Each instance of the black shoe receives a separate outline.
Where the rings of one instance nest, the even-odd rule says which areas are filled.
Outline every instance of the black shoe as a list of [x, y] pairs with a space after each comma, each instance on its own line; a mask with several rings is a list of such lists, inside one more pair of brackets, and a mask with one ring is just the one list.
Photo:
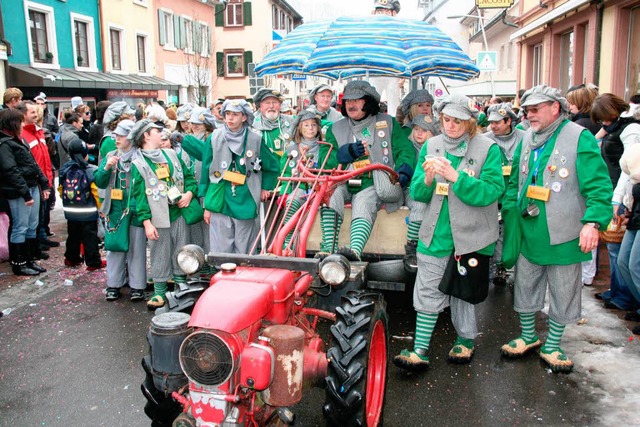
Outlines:
[[610, 309], [619, 310], [620, 308], [611, 302], [609, 301], [605, 301], [604, 303], [604, 307], [608, 309]]
[[46, 244], [39, 244], [39, 250], [42, 251], [48, 251], [50, 250], [50, 246], [44, 245]]
[[50, 258], [49, 254], [37, 248], [36, 249], [33, 255], [33, 259], [38, 260], [46, 260]]
[[55, 247], [59, 247], [61, 243], [47, 239], [42, 239], [44, 240], [40, 240], [41, 247], [42, 246]]
[[342, 246], [344, 247], [339, 248], [337, 252], [335, 253], [337, 253], [344, 256], [348, 260], [352, 262], [357, 262], [361, 261], [361, 259], [359, 255], [351, 248], [347, 246]]
[[32, 269], [27, 266], [26, 262], [24, 262], [19, 264], [13, 263], [12, 264], [12, 271], [14, 275], [25, 276], [35, 276], [40, 274], [41, 273], [37, 271]]
[[632, 330], [633, 333], [637, 335], [640, 335], [640, 325], [636, 325]]
[[132, 289], [130, 293], [130, 300], [134, 302], [141, 301], [145, 300], [144, 290], [138, 289]]
[[44, 267], [41, 266], [36, 262], [32, 260], [27, 262], [27, 267], [32, 269], [40, 273], [43, 273], [47, 271]]
[[603, 294], [605, 293], [602, 292], [601, 292], [594, 294], [594, 297], [599, 300], [604, 300]]
[[403, 265], [406, 272], [411, 273], [417, 273], [417, 241], [413, 240], [408, 240], [405, 246], [405, 255], [403, 258]]
[[624, 317], [625, 320], [629, 321], [640, 322], [640, 314], [634, 311], [629, 311]]
[[106, 290], [106, 300], [109, 301], [114, 301], [120, 298], [120, 292], [118, 288], [114, 288], [108, 287]]
[[54, 237], [55, 235], [55, 233], [50, 231], [48, 231], [45, 233], [47, 237]]

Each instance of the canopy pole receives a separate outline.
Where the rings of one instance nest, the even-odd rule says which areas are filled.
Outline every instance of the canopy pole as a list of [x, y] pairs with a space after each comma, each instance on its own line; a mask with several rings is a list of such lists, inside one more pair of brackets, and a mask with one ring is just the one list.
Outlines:
[[447, 93], [448, 96], [450, 93], [447, 86], [446, 85], [443, 81], [441, 77], [439, 75], [438, 77], [442, 85]]

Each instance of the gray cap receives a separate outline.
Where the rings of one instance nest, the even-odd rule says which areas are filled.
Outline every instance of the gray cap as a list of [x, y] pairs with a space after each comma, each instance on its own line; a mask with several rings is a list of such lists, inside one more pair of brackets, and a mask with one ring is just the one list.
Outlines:
[[320, 130], [321, 120], [319, 115], [312, 111], [307, 109], [305, 109], [298, 113], [292, 124], [292, 129], [295, 131], [301, 122], [311, 119], [315, 119], [319, 127], [319, 132]]
[[206, 124], [215, 129], [215, 118], [209, 109], [204, 107], [195, 106], [191, 112], [191, 115], [188, 121], [193, 124]]
[[559, 102], [561, 109], [564, 113], [568, 113], [570, 110], [568, 102], [561, 94], [560, 90], [544, 85], [539, 85], [527, 90], [521, 98], [521, 107], [536, 105], [546, 102]]
[[316, 103], [315, 98], [314, 100], [315, 95], [319, 93], [327, 90], [334, 94], [334, 90], [328, 85], [324, 84], [321, 84], [317, 86], [309, 93], [309, 97], [310, 105], [315, 105]]
[[440, 102], [435, 106], [436, 111], [439, 115], [443, 114], [461, 120], [468, 120], [478, 117], [479, 112], [474, 108], [472, 100], [466, 96], [458, 94], [451, 94], [442, 98]]
[[509, 118], [513, 121], [517, 121], [517, 116], [513, 110], [511, 103], [500, 103], [489, 106], [488, 111], [488, 122], [499, 121]]
[[433, 119], [431, 116], [427, 116], [421, 114], [417, 116], [410, 123], [411, 127], [417, 126], [427, 131], [432, 131], [433, 127]]
[[74, 109], [78, 106], [81, 105], [85, 104], [80, 96], [76, 96], [71, 98], [71, 108]]
[[126, 119], [119, 122], [116, 128], [113, 132], [115, 134], [121, 136], [128, 136], [130, 133], [135, 124], [133, 120]]
[[411, 92], [405, 96], [400, 105], [403, 113], [405, 116], [409, 114], [410, 108], [411, 106], [419, 103], [423, 103], [427, 102], [433, 105], [434, 99], [432, 95], [425, 89], [418, 89]]
[[118, 101], [111, 104], [106, 110], [104, 115], [103, 122], [105, 125], [110, 123], [124, 114], [130, 114], [132, 115], [136, 112], [132, 109], [131, 109], [125, 101]]
[[260, 88], [253, 97], [253, 101], [258, 108], [261, 102], [261, 101], [269, 97], [274, 97], [283, 103], [284, 98], [280, 92], [276, 90], [272, 89], [264, 88]]
[[378, 8], [389, 9], [396, 11], [394, 12], [399, 12], [400, 10], [400, 4], [398, 0], [374, 0], [374, 8]]
[[150, 119], [144, 119], [135, 123], [129, 134], [128, 138], [134, 145], [139, 146], [141, 141], [143, 137], [143, 134], [153, 128], [159, 129], [163, 129], [162, 127], [156, 124]]
[[345, 86], [344, 91], [343, 100], [350, 100], [361, 99], [367, 96], [372, 97], [376, 102], [380, 103], [380, 95], [377, 91], [369, 82], [360, 80], [354, 80], [356, 81], [351, 81]]
[[193, 110], [194, 106], [193, 104], [188, 103], [183, 105], [182, 105], [178, 108], [176, 112], [177, 114], [177, 119], [175, 119], [179, 122], [183, 121], [187, 121], [190, 119], [192, 110]]
[[247, 123], [250, 127], [253, 123], [254, 119], [254, 114], [250, 104], [246, 100], [242, 99], [229, 99], [224, 101], [221, 108], [220, 113], [223, 118], [227, 111], [234, 112], [239, 112], [243, 114], [247, 117]]

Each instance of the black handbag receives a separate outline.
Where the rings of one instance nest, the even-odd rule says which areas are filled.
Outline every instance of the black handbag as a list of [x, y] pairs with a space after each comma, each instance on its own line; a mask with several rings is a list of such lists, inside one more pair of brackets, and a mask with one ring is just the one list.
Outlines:
[[445, 271], [438, 288], [443, 293], [457, 298], [473, 304], [477, 304], [482, 302], [487, 298], [489, 285], [489, 274], [490, 256], [478, 254], [476, 251], [472, 253], [461, 255], [452, 254], [446, 266]]

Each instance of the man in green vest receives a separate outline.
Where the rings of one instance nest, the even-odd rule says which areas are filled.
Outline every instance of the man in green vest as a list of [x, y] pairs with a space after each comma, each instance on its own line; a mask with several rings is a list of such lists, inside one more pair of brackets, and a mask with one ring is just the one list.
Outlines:
[[[520, 336], [502, 346], [502, 356], [514, 358], [519, 357], [542, 345], [540, 356], [553, 372], [570, 372], [574, 363], [560, 350], [560, 342], [566, 325], [575, 324], [581, 317], [581, 262], [591, 259], [591, 251], [598, 246], [598, 228], [608, 226], [612, 216], [611, 200], [612, 187], [605, 164], [595, 139], [589, 131], [568, 120], [569, 104], [557, 89], [541, 85], [528, 90], [522, 97], [522, 105], [531, 126], [515, 150], [509, 184], [503, 200], [502, 211], [505, 229], [503, 259], [507, 267], [516, 262], [514, 309], [519, 314], [522, 331]], [[549, 292], [549, 331], [546, 342], [542, 344], [535, 331], [535, 314], [543, 308], [547, 288]]]

